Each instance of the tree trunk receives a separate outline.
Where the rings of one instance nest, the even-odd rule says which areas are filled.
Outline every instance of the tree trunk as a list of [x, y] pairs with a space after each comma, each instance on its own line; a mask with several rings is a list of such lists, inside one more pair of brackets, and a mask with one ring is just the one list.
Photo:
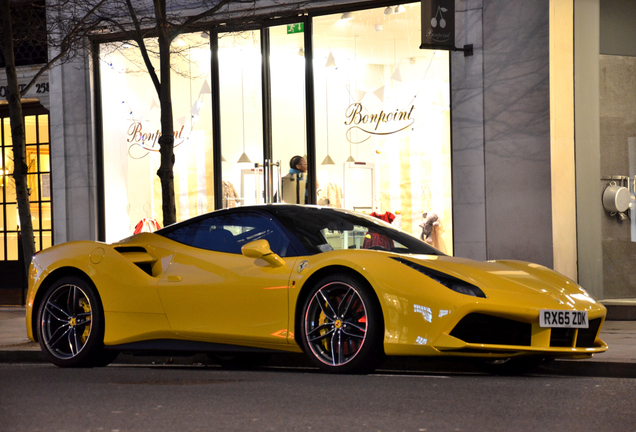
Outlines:
[[176, 222], [176, 213], [173, 166], [175, 162], [174, 149], [174, 136], [173, 113], [171, 98], [171, 88], [170, 45], [171, 41], [168, 35], [168, 26], [166, 18], [166, 5], [165, 0], [155, 0], [155, 10], [157, 22], [160, 59], [160, 87], [161, 133], [159, 140], [161, 161], [157, 174], [161, 181], [162, 197], [163, 225], [167, 226]]
[[35, 253], [33, 227], [29, 199], [29, 192], [27, 182], [27, 174], [25, 132], [25, 128], [14, 56], [11, 19], [10, 13], [9, 0], [0, 0], [1, 29], [2, 37], [1, 44], [6, 63], [7, 87], [7, 97], [9, 108], [14, 160], [14, 166], [13, 177], [15, 181], [19, 215], [25, 272], [27, 272], [32, 258]]

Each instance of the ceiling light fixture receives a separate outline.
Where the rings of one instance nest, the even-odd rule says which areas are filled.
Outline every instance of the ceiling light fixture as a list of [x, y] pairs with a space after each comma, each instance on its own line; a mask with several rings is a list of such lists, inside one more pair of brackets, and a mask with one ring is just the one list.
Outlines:
[[394, 14], [394, 8], [390, 6], [389, 6], [384, 10], [384, 14], [386, 15], [390, 15]]
[[329, 120], [328, 107], [329, 102], [328, 101], [328, 77], [325, 86], [326, 104], [325, 102], [326, 116], [326, 140], [327, 154], [321, 165], [335, 165], [335, 163], [329, 154], [329, 135], [328, 124]]
[[243, 152], [239, 159], [236, 163], [251, 163], [250, 159], [246, 153], [245, 146], [245, 132], [244, 109], [244, 86], [243, 69], [245, 65], [241, 64], [241, 80], [242, 110], [242, 122], [243, 130], [242, 128], [243, 136]]
[[406, 12], [404, 5], [397, 5], [399, 6], [395, 6], [394, 11], [395, 14], [397, 14], [401, 13]]
[[333, 67], [337, 67], [333, 53], [330, 51], [328, 56], [327, 61], [325, 65], [326, 68]]
[[352, 12], [346, 12], [344, 13], [343, 13], [340, 19], [342, 21], [346, 22], [351, 20], [354, 19], [354, 16]]

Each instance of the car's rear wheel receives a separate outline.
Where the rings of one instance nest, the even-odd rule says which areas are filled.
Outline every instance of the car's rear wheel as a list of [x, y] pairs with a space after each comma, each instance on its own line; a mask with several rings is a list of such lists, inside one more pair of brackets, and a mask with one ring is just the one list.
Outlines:
[[334, 373], [367, 373], [373, 371], [384, 358], [383, 346], [384, 324], [381, 309], [375, 293], [364, 281], [346, 274], [335, 274], [324, 278], [316, 284], [307, 297], [302, 312], [301, 341], [305, 352], [313, 364], [326, 371]]
[[58, 280], [47, 290], [39, 307], [37, 328], [40, 346], [46, 357], [53, 363], [61, 367], [81, 367], [104, 366], [114, 359], [113, 354], [103, 352], [104, 320], [103, 310], [100, 299], [94, 286], [89, 282], [82, 278], [74, 276], [67, 276]]

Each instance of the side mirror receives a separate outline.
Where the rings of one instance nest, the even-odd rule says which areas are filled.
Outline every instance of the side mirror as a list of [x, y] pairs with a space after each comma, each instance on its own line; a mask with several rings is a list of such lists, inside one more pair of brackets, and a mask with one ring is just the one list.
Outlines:
[[281, 257], [276, 254], [272, 252], [269, 243], [265, 240], [264, 239], [253, 241], [242, 246], [241, 251], [244, 256], [252, 258], [259, 258], [264, 260], [269, 263], [273, 267], [279, 267], [284, 265], [285, 261]]

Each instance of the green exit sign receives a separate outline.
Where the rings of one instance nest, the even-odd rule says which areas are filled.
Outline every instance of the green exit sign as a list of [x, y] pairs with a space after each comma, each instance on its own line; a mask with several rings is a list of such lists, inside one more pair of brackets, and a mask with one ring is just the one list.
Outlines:
[[287, 27], [287, 34], [302, 33], [304, 32], [304, 23], [296, 23], [294, 24], [288, 24]]

